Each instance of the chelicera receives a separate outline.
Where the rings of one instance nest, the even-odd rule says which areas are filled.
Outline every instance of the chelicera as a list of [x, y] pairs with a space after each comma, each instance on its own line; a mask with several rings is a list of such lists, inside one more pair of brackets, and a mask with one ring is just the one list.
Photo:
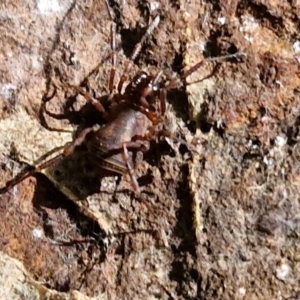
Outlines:
[[[159, 84], [163, 74], [161, 70], [154, 75], [150, 75], [144, 72], [139, 73], [125, 86], [127, 79], [127, 75], [135, 59], [141, 50], [143, 42], [153, 31], [159, 25], [159, 16], [157, 16], [148, 27], [146, 32], [139, 43], [135, 47], [126, 64], [119, 82], [115, 87], [116, 60], [116, 50], [115, 27], [113, 22], [111, 28], [111, 59], [112, 67], [110, 73], [108, 84], [108, 88], [110, 95], [111, 107], [106, 111], [101, 103], [88, 93], [78, 86], [67, 86], [80, 94], [99, 111], [103, 114], [106, 121], [103, 126], [97, 124], [82, 130], [76, 138], [62, 147], [63, 151], [55, 157], [22, 172], [14, 178], [6, 183], [6, 186], [0, 189], [0, 193], [5, 193], [14, 186], [33, 174], [51, 166], [57, 163], [66, 157], [72, 155], [78, 146], [85, 145], [89, 154], [93, 157], [94, 162], [100, 167], [122, 175], [126, 173], [130, 175], [131, 181], [135, 192], [140, 194], [140, 188], [135, 173], [133, 165], [133, 154], [140, 154], [149, 149], [149, 142], [159, 135], [166, 135], [167, 133], [162, 130], [163, 119], [166, 109], [166, 97], [167, 91], [178, 86], [178, 80], [172, 79], [163, 88], [159, 88]], [[198, 63], [180, 76], [181, 83], [188, 76], [195, 71], [206, 61], [220, 60], [240, 55], [239, 53], [222, 57], [213, 58], [209, 58]], [[114, 93], [115, 88], [118, 90]]]

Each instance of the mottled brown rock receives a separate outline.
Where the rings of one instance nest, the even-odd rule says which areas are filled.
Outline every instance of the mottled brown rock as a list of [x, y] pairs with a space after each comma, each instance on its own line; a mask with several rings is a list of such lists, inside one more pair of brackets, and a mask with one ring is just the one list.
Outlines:
[[[21, 282], [25, 274], [40, 284], [40, 289], [67, 293], [57, 299], [76, 299], [76, 293], [100, 299], [299, 299], [299, 188], [300, 178], [299, 145], [299, 77], [300, 43], [298, 39], [299, 19], [299, 4], [295, 1], [141, 1], [115, 1], [111, 11], [117, 27], [118, 58], [117, 79], [121, 75], [126, 59], [144, 32], [150, 18], [160, 13], [161, 23], [146, 42], [131, 71], [132, 76], [140, 69], [155, 74], [161, 67], [168, 77], [173, 73], [178, 74], [204, 58], [242, 52], [245, 56], [216, 63], [207, 62], [187, 79], [183, 86], [169, 93], [165, 127], [184, 142], [180, 144], [177, 140], [153, 141], [150, 150], [136, 170], [143, 193], [142, 201], [133, 194], [129, 176], [117, 178], [113, 175], [104, 173], [79, 154], [36, 176], [29, 178], [0, 197], [0, 250], [25, 266], [16, 276]], [[58, 1], [14, 2], [7, 0], [0, 4], [0, 163], [0, 181], [1, 187], [22, 168], [21, 162], [32, 164], [50, 150], [72, 140], [72, 133], [100, 117], [85, 102], [83, 98], [66, 88], [65, 83], [85, 86], [97, 97], [105, 95], [110, 67], [110, 18], [104, 1]], [[30, 286], [33, 299], [44, 299]], [[42, 118], [41, 107], [49, 112]], [[3, 263], [3, 273], [8, 271]], [[19, 293], [26, 297], [26, 291]]]

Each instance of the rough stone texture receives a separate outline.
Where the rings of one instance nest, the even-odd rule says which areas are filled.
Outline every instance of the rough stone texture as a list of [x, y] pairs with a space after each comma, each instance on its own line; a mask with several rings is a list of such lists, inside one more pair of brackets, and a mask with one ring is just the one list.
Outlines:
[[[40, 282], [35, 281], [28, 273], [24, 268], [21, 262], [18, 261], [1, 252], [0, 255], [0, 267], [1, 271], [0, 275], [1, 291], [1, 299], [9, 299], [13, 300], [17, 299], [44, 300], [86, 300], [91, 298], [84, 295], [77, 291], [72, 291], [68, 293], [61, 293], [54, 290], [48, 289]], [[100, 295], [96, 299], [107, 299]]]
[[[109, 16], [105, 1], [70, 1], [44, 0], [15, 2], [8, 0], [0, 3], [0, 161], [0, 186], [19, 172], [24, 162], [34, 164], [49, 151], [66, 143], [81, 129], [103, 118], [79, 96], [67, 87], [67, 83], [87, 87], [97, 98], [106, 94], [110, 66], [110, 25], [112, 20], [117, 26], [118, 61], [117, 79], [121, 76], [126, 59], [145, 31], [150, 19], [158, 14], [162, 17], [159, 26], [146, 41], [130, 72], [132, 77], [139, 69], [154, 74], [162, 68], [167, 76], [180, 73], [203, 59], [241, 52], [245, 55], [217, 62], [206, 62], [179, 87], [168, 92], [168, 103], [164, 126], [182, 141], [170, 139], [155, 141], [136, 170], [143, 193], [143, 199], [134, 195], [128, 175], [120, 178], [97, 169], [81, 152], [42, 173], [27, 179], [5, 194], [0, 195], [0, 249], [8, 262], [10, 256], [24, 265], [16, 280], [24, 284], [24, 273], [40, 284], [39, 290], [61, 293], [58, 299], [77, 299], [75, 294], [97, 299], [294, 299], [300, 298], [299, 190], [300, 176], [299, 150], [300, 40], [298, 36], [300, 5], [297, 1], [170, 1], [110, 1], [113, 21]], [[18, 289], [21, 298], [44, 299], [29, 283], [28, 290]], [[5, 280], [9, 263], [2, 263], [0, 280]], [[2, 299], [19, 299], [13, 294]]]

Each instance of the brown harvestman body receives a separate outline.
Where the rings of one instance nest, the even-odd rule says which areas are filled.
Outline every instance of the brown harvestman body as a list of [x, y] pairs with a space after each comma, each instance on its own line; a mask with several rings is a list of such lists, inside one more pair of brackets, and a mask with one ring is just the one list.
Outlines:
[[[117, 93], [114, 94], [115, 87], [114, 82], [117, 64], [116, 59], [116, 51], [115, 28], [114, 24], [111, 25], [111, 60], [112, 66], [108, 83], [108, 87], [113, 105], [107, 112], [100, 102], [95, 99], [80, 87], [70, 85], [68, 86], [80, 94], [99, 111], [104, 114], [106, 121], [105, 125], [101, 127], [97, 124], [81, 131], [79, 135], [71, 142], [64, 145], [62, 153], [29, 170], [23, 171], [14, 178], [6, 183], [5, 187], [0, 190], [0, 194], [7, 192], [14, 186], [34, 174], [57, 163], [66, 157], [72, 155], [77, 147], [84, 144], [88, 150], [88, 153], [93, 155], [96, 163], [103, 168], [122, 175], [128, 173], [130, 176], [132, 184], [136, 193], [140, 193], [140, 190], [132, 164], [132, 157], [133, 153], [143, 152], [148, 149], [150, 141], [160, 134], [164, 134], [162, 127], [163, 118], [166, 108], [166, 97], [167, 91], [178, 86], [177, 80], [173, 79], [163, 88], [159, 90], [158, 85], [162, 76], [163, 72], [159, 71], [155, 76], [142, 72], [136, 75], [125, 88], [123, 93], [124, 86], [127, 79], [127, 75], [135, 59], [141, 50], [143, 42], [153, 31], [159, 25], [159, 17], [157, 16], [148, 27], [146, 32], [140, 41], [135, 47], [132, 53], [126, 63], [123, 73], [117, 86]], [[213, 58], [209, 58], [201, 61], [179, 77], [181, 81], [197, 70], [205, 61], [216, 61], [239, 56], [242, 54], [238, 53], [236, 54]]]

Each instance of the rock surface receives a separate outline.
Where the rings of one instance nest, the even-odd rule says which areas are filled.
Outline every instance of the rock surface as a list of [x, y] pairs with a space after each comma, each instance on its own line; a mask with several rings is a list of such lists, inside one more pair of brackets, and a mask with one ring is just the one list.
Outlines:
[[165, 139], [154, 141], [136, 170], [144, 199], [135, 196], [128, 176], [118, 177], [99, 170], [80, 153], [43, 172], [27, 179], [0, 197], [0, 265], [0, 282], [9, 282], [1, 295], [3, 299], [298, 299], [300, 295], [299, 194], [300, 190], [299, 133], [300, 84], [299, 73], [300, 51], [299, 27], [300, 5], [297, 1], [202, 1], [198, 0], [156, 1], [111, 1], [111, 19], [105, 1], [18, 1], [6, 0], [0, 4], [0, 163], [0, 183], [1, 187], [22, 169], [22, 162], [33, 164], [49, 151], [66, 144], [80, 129], [103, 117], [65, 84], [82, 85], [97, 97], [108, 94], [107, 85], [110, 69], [110, 25], [113, 21], [117, 28], [117, 79], [121, 76], [126, 60], [154, 17], [159, 14], [162, 21], [145, 43], [130, 72], [131, 77], [141, 70], [153, 74], [162, 68], [166, 78], [173, 74], [177, 76], [203, 59], [241, 52], [243, 56], [216, 62], [207, 61], [179, 87], [169, 92], [164, 127], [179, 139]]

